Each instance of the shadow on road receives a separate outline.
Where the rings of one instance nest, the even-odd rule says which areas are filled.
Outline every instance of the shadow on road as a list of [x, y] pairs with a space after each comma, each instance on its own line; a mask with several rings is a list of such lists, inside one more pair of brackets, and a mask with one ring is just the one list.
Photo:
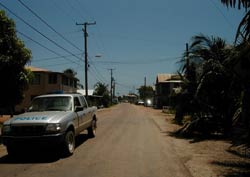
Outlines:
[[44, 150], [40, 150], [37, 152], [33, 151], [27, 152], [22, 152], [22, 154], [16, 156], [12, 156], [6, 155], [0, 158], [0, 164], [21, 164], [38, 163], [51, 163], [56, 161], [60, 159], [60, 157], [59, 153], [56, 152], [56, 150], [51, 151], [47, 152]]
[[231, 170], [225, 173], [223, 176], [228, 177], [239, 177], [237, 176], [244, 177], [249, 177], [250, 175], [250, 163], [244, 162], [228, 161], [213, 161], [212, 164], [214, 165], [221, 166], [226, 168], [230, 168]]
[[77, 148], [82, 144], [86, 142], [89, 138], [90, 137], [86, 134], [82, 134], [84, 133], [81, 134], [76, 137], [75, 147]]
[[[58, 148], [49, 148], [33, 147], [35, 148], [24, 149], [23, 148], [17, 156], [11, 156], [7, 154], [4, 156], [0, 157], [0, 164], [20, 164], [39, 163], [52, 163], [64, 158], [71, 158], [69, 157], [65, 157], [62, 153], [62, 151]], [[76, 137], [76, 147], [74, 148], [78, 148], [81, 145], [88, 140], [88, 136], [85, 134], [81, 134]]]
[[166, 134], [166, 136], [170, 136], [178, 139], [183, 139], [187, 140], [191, 143], [197, 143], [208, 140], [216, 140], [214, 141], [221, 140], [226, 140], [226, 138], [220, 134], [215, 134], [205, 135], [197, 133], [198, 134], [193, 133], [195, 134], [185, 135], [181, 134], [177, 131], [165, 131], [167, 132], [162, 132]]
[[[214, 160], [210, 162], [213, 166], [217, 166], [223, 173], [219, 176], [230, 177], [249, 177], [250, 175], [250, 161], [248, 156], [248, 159], [244, 153], [244, 155], [240, 154], [236, 151], [226, 149], [224, 150], [234, 155], [240, 157], [238, 158], [230, 158], [221, 156], [221, 158], [217, 158], [217, 160]], [[190, 144], [194, 143], [198, 143], [200, 142], [209, 140], [210, 141], [216, 141], [225, 140], [224, 136], [218, 135], [203, 136], [201, 135], [183, 136], [179, 134], [176, 134], [176, 132], [164, 131], [166, 132], [162, 132], [167, 136], [170, 136], [175, 138], [187, 140]], [[212, 152], [213, 151], [209, 152], [212, 153]]]

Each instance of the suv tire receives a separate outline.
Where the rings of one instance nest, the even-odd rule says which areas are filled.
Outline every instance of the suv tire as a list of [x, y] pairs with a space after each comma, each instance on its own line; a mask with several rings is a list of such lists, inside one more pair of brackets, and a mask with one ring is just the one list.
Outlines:
[[70, 130], [66, 132], [63, 144], [63, 152], [65, 156], [69, 156], [73, 154], [74, 153], [75, 145], [75, 136], [73, 131]]

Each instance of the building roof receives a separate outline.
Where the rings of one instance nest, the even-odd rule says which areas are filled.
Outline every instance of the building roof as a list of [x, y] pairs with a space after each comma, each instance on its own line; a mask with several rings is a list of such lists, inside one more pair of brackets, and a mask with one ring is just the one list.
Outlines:
[[156, 79], [156, 83], [163, 82], [171, 79], [171, 74], [158, 74]]
[[57, 72], [48, 70], [43, 68], [40, 68], [32, 66], [27, 66], [24, 68], [29, 69], [33, 72], [44, 72], [49, 73], [53, 73], [57, 74], [55, 73], [66, 76], [69, 78], [75, 79], [75, 80], [79, 81], [79, 79], [72, 75], [72, 76], [69, 74], [61, 72]]
[[161, 83], [163, 83], [173, 81], [178, 81], [179, 83], [180, 79], [180, 76], [177, 74], [158, 74], [156, 80], [156, 84]]
[[29, 69], [34, 72], [51, 72], [49, 70], [45, 69], [32, 66], [26, 66], [27, 69]]

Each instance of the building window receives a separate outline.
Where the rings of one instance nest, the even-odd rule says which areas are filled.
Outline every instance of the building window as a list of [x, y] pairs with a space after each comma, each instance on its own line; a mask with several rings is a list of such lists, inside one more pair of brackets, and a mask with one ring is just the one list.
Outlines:
[[41, 75], [37, 73], [34, 74], [34, 79], [32, 81], [32, 85], [40, 85], [41, 79]]
[[57, 82], [57, 74], [53, 73], [50, 73], [49, 76], [48, 83], [51, 84], [56, 84]]

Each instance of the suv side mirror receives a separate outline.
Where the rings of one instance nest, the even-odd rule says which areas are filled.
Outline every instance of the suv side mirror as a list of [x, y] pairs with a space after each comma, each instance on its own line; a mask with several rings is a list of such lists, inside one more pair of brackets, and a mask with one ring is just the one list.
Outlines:
[[75, 106], [75, 112], [83, 111], [83, 106]]

